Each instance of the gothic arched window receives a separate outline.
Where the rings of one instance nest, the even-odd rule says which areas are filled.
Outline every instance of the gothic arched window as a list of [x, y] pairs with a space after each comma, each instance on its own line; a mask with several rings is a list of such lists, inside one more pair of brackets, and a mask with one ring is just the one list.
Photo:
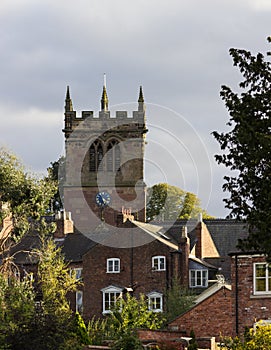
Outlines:
[[89, 168], [91, 172], [97, 172], [99, 168], [99, 166], [103, 158], [103, 148], [101, 142], [98, 140], [97, 140], [93, 142], [89, 150]]
[[112, 140], [108, 143], [107, 147], [106, 160], [107, 167], [107, 171], [113, 171], [115, 172], [119, 170], [120, 166], [120, 146], [118, 141], [116, 140]]

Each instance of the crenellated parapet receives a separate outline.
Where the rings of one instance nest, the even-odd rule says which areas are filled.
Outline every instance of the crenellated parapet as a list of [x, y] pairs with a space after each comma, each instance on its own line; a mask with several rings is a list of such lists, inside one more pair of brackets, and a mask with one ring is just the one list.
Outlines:
[[80, 116], [77, 116], [77, 112], [73, 110], [73, 106], [72, 101], [70, 96], [69, 85], [67, 89], [65, 104], [65, 125], [63, 131], [65, 133], [65, 137], [69, 139], [69, 137], [73, 131], [81, 127], [84, 128], [89, 127], [91, 123], [94, 130], [110, 129], [119, 128], [119, 126], [126, 125], [126, 130], [128, 125], [133, 129], [137, 128], [143, 132], [146, 132], [146, 125], [145, 108], [142, 87], [140, 87], [138, 102], [138, 110], [134, 111], [130, 114], [126, 111], [117, 111], [112, 115], [108, 109], [108, 100], [106, 90], [104, 85], [101, 102], [101, 110], [96, 114], [92, 111], [82, 111]]

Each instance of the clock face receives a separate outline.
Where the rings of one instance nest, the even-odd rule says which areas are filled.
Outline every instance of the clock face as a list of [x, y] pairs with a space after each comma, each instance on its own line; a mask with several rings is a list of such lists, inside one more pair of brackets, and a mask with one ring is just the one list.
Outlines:
[[110, 201], [111, 201], [111, 197], [110, 197], [109, 193], [108, 193], [104, 191], [97, 193], [96, 198], [95, 196], [96, 204], [101, 207], [105, 207], [105, 206], [109, 205]]

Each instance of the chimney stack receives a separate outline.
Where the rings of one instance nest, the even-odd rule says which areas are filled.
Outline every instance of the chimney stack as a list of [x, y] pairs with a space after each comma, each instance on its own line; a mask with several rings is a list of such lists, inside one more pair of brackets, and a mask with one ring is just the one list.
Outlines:
[[65, 236], [69, 233], [73, 233], [74, 231], [74, 227], [73, 222], [71, 218], [71, 212], [67, 212], [64, 210], [60, 210], [62, 211], [58, 211], [55, 215], [55, 218], [57, 227], [55, 232], [54, 234], [54, 238], [58, 239], [65, 238]]

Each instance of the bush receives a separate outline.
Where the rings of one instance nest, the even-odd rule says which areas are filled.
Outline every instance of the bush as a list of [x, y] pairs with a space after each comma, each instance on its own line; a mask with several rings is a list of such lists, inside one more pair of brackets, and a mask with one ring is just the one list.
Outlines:
[[143, 350], [144, 348], [141, 342], [136, 336], [129, 334], [124, 334], [120, 339], [115, 342], [114, 343], [111, 349], [114, 350]]

